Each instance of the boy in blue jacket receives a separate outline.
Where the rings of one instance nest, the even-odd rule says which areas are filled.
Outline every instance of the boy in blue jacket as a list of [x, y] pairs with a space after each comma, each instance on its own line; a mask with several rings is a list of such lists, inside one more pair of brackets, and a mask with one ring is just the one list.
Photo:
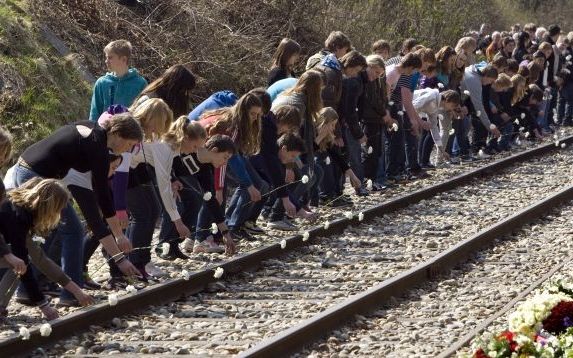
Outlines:
[[132, 49], [130, 42], [125, 40], [116, 40], [108, 44], [104, 49], [106, 66], [110, 72], [98, 79], [95, 84], [93, 90], [89, 119], [92, 121], [97, 121], [101, 114], [111, 105], [117, 104], [129, 107], [145, 87], [148, 83], [138, 72], [135, 68], [130, 68], [129, 65]]

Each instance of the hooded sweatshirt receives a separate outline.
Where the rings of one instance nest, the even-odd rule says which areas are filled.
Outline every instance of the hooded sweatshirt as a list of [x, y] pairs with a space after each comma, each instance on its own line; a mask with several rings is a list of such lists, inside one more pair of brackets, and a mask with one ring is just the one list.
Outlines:
[[147, 82], [138, 72], [135, 68], [130, 68], [125, 76], [119, 77], [112, 73], [108, 73], [97, 80], [93, 89], [89, 119], [95, 122], [108, 107], [114, 104], [118, 104], [129, 107], [145, 87]]
[[188, 116], [189, 120], [193, 121], [197, 121], [204, 112], [211, 110], [221, 109], [220, 108], [233, 106], [237, 102], [238, 98], [233, 92], [228, 90], [224, 90], [215, 93], [202, 102], [194, 109], [190, 112]]

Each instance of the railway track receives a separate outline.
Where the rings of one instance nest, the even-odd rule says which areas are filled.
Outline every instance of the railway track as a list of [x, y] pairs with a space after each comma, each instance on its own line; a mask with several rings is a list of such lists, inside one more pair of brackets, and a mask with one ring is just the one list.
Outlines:
[[[232, 280], [218, 281], [213, 277], [214, 267], [193, 273], [189, 280], [177, 279], [144, 289], [135, 294], [121, 296], [117, 305], [99, 304], [92, 308], [78, 311], [52, 323], [53, 331], [49, 337], [42, 337], [33, 329], [31, 339], [26, 341], [11, 337], [0, 342], [0, 351], [11, 355], [26, 353], [41, 345], [52, 344], [91, 325], [91, 331], [59, 343], [47, 352], [51, 354], [70, 353], [70, 348], [76, 346], [78, 354], [119, 353], [124, 354], [161, 353], [233, 355], [241, 352], [246, 356], [269, 356], [270, 352], [285, 354], [328, 332], [332, 326], [300, 331], [298, 338], [282, 330], [304, 322], [316, 321], [352, 295], [364, 295], [365, 288], [381, 286], [386, 291], [374, 296], [378, 305], [424, 281], [466, 259], [504, 233], [508, 233], [557, 204], [572, 197], [573, 189], [569, 188], [535, 206], [524, 208], [567, 184], [567, 179], [573, 172], [569, 150], [550, 156], [538, 157], [555, 149], [554, 144], [549, 144], [492, 163], [449, 180], [388, 201], [370, 209], [352, 213], [352, 218], [342, 218], [308, 231], [311, 246], [307, 246], [302, 234], [289, 238], [282, 243], [261, 248], [220, 265], [227, 274], [235, 274]], [[372, 310], [371, 301], [357, 299], [352, 310], [329, 317], [338, 323], [350, 319], [356, 312]], [[126, 315], [152, 305], [160, 305], [199, 292], [203, 293], [158, 307], [153, 307], [134, 316]], [[93, 325], [112, 322], [117, 332], [105, 331]], [[462, 224], [447, 223], [457, 216], [469, 219]], [[262, 263], [262, 269], [254, 273], [245, 270], [258, 266]], [[573, 137], [562, 139], [564, 144], [571, 144]], [[490, 230], [483, 229], [497, 222]], [[511, 215], [520, 210], [519, 216]], [[510, 220], [499, 220], [509, 216]]]
[[[485, 330], [498, 333], [506, 326], [507, 314], [533, 291], [558, 276], [573, 279], [571, 260], [573, 224], [570, 220], [573, 210], [573, 206], [569, 203], [566, 207], [551, 210], [543, 217], [515, 232], [495, 240], [495, 246], [477, 253], [471, 260], [451, 270], [436, 280], [427, 282], [364, 316], [357, 316], [351, 324], [339, 327], [326, 337], [302, 349], [293, 357], [334, 357], [346, 355], [396, 357], [454, 357], [458, 352], [469, 353], [468, 343]], [[294, 327], [290, 333], [300, 328]]]

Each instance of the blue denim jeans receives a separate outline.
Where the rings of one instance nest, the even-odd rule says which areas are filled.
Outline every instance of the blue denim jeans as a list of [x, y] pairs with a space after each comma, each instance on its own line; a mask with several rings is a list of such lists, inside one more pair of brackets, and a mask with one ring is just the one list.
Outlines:
[[[197, 224], [198, 214], [203, 200], [199, 183], [194, 177], [188, 176], [184, 177], [178, 178], [183, 185], [183, 190], [179, 191], [179, 195], [181, 200], [177, 202], [177, 207], [183, 222], [192, 232]], [[159, 243], [176, 243], [180, 242], [180, 237], [169, 215], [166, 210], [163, 210], [161, 227], [159, 235]]]
[[328, 152], [316, 152], [316, 161], [315, 159], [316, 167], [322, 171], [323, 175], [321, 179], [318, 183], [318, 190], [319, 196], [325, 198], [329, 198], [338, 196], [339, 189], [340, 185], [338, 182], [339, 176], [337, 172], [337, 166], [335, 162], [331, 160], [330, 164], [326, 164], [326, 159], [328, 156]]
[[[84, 228], [77, 214], [70, 203], [62, 210], [60, 223], [52, 234], [47, 237], [44, 247], [47, 252], [52, 245], [58, 245], [61, 241], [61, 266], [64, 272], [76, 283], [81, 287], [83, 286], [83, 277], [82, 273], [83, 259]], [[39, 175], [27, 168], [17, 165], [14, 173], [16, 185], [20, 186], [30, 179]], [[70, 299], [74, 296], [66, 290], [62, 290], [61, 298], [66, 299]]]
[[362, 164], [362, 147], [359, 141], [355, 139], [349, 129], [345, 127], [344, 139], [344, 141], [348, 155], [350, 167], [358, 178], [362, 181], [364, 180], [364, 170]]
[[269, 192], [269, 184], [263, 180], [253, 167], [249, 160], [245, 159], [244, 161], [247, 171], [252, 183], [260, 192], [263, 198], [257, 202], [252, 203], [246, 186], [239, 183], [230, 167], [227, 168], [227, 179], [237, 184], [237, 186], [227, 208], [226, 215], [227, 226], [231, 229], [235, 228], [239, 228], [247, 221], [257, 219], [265, 203], [267, 193]]
[[468, 137], [471, 126], [471, 120], [469, 116], [467, 116], [461, 119], [453, 121], [452, 125], [455, 132], [455, 137], [452, 146], [452, 155], [457, 156], [464, 156], [469, 154], [470, 145]]
[[132, 244], [134, 250], [129, 255], [129, 260], [135, 265], [139, 267], [144, 266], [151, 261], [150, 248], [156, 224], [160, 214], [161, 205], [152, 182], [139, 185], [127, 190], [127, 205], [130, 215], [130, 221], [127, 229], [126, 234]]
[[557, 104], [557, 112], [559, 121], [561, 125], [566, 124], [571, 124], [573, 121], [573, 83], [569, 83], [559, 90], [559, 94]]
[[502, 125], [501, 124], [500, 130], [502, 135], [499, 140], [497, 146], [498, 150], [509, 150], [511, 147], [511, 141], [513, 134], [514, 126], [512, 121], [508, 121], [508, 122]]

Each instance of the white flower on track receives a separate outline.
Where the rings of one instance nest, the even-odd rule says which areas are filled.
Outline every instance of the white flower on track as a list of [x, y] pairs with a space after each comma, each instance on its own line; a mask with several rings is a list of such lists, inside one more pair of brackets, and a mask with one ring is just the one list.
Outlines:
[[286, 239], [282, 239], [280, 243], [281, 249], [285, 249], [287, 245], [287, 243]]
[[52, 332], [52, 328], [50, 324], [49, 323], [45, 323], [40, 326], [40, 335], [43, 337], [49, 337]]
[[323, 226], [325, 230], [329, 230], [328, 229], [330, 225], [329, 221], [325, 221]]
[[353, 217], [353, 213], [350, 211], [346, 211], [345, 210], [344, 215], [347, 219], [352, 219]]
[[137, 289], [132, 285], [127, 285], [125, 289], [128, 293], [132, 294], [137, 292]]
[[373, 188], [373, 181], [370, 179], [368, 179], [367, 182], [367, 190], [370, 190], [370, 192]]
[[20, 327], [19, 332], [19, 336], [20, 336], [22, 340], [29, 340], [30, 336], [30, 332], [29, 332], [28, 328], [24, 327]]
[[361, 211], [358, 215], [358, 219], [360, 222], [364, 220], [364, 213], [362, 212]]
[[117, 305], [118, 301], [118, 298], [116, 294], [113, 293], [108, 295], [108, 302], [110, 306], [113, 306]]
[[163, 243], [161, 247], [162, 247], [162, 254], [164, 255], [168, 255], [170, 248], [170, 247], [169, 243], [165, 242], [166, 243]]
[[191, 275], [190, 272], [184, 269], [184, 270], [181, 271], [181, 277], [185, 280], [189, 280]]
[[217, 268], [214, 272], [214, 278], [218, 279], [222, 277], [224, 272], [224, 269], [221, 267], [217, 267]]
[[309, 232], [307, 231], [305, 231], [302, 236], [302, 240], [305, 242], [308, 241], [308, 240], [310, 236]]

